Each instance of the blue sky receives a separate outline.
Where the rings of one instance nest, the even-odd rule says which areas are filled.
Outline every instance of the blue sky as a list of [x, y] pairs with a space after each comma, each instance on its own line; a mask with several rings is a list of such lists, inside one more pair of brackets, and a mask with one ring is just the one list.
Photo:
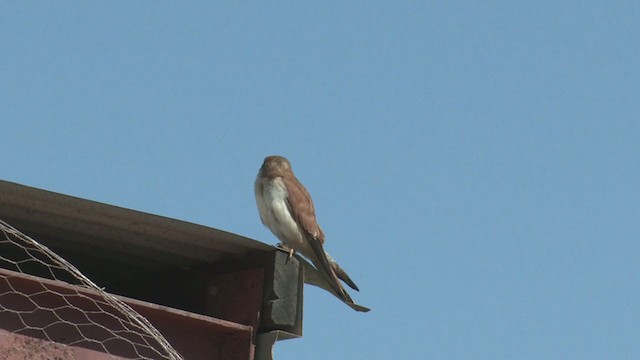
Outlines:
[[219, 228], [273, 244], [277, 240], [260, 224], [253, 196], [253, 182], [264, 155], [286, 155], [316, 201], [317, 216], [327, 235], [327, 249], [349, 272], [362, 290], [353, 297], [373, 311], [357, 314], [320, 289], [305, 288], [304, 338], [277, 343], [277, 359], [640, 359], [639, 266], [640, 164], [640, 4], [631, 1], [445, 2], [324, 2], [316, 4], [293, 2], [28, 2], [5, 2], [0, 13], [0, 102], [2, 179]]

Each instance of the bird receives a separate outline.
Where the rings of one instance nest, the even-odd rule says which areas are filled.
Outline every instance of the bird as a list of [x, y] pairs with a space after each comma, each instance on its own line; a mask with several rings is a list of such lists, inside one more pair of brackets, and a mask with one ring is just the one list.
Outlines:
[[[289, 253], [289, 258], [296, 252], [309, 259], [323, 276], [336, 295], [347, 304], [355, 305], [350, 296], [339, 282], [338, 278], [344, 281], [347, 285], [355, 290], [360, 291], [357, 286], [340, 266], [324, 249], [325, 236], [316, 219], [314, 204], [308, 191], [294, 174], [289, 160], [281, 156], [273, 155], [265, 158], [256, 178], [254, 186], [256, 202], [261, 221], [282, 243]], [[359, 311], [369, 311], [365, 308], [358, 305], [352, 307]]]

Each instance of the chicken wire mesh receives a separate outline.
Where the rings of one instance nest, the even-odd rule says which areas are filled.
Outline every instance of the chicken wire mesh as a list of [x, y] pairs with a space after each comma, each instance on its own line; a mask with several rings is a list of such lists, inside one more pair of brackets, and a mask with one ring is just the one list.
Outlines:
[[[51, 250], [5, 222], [0, 220], [0, 284], [0, 323], [7, 332], [28, 337], [109, 354], [112, 358], [184, 360], [181, 356], [158, 331], [143, 317], [122, 301], [101, 289], [71, 264]], [[69, 350], [57, 349], [65, 354], [64, 359], [74, 359]], [[8, 349], [0, 348], [0, 360], [3, 353], [8, 354]], [[12, 352], [19, 345], [13, 344]], [[27, 345], [34, 347], [33, 341]]]

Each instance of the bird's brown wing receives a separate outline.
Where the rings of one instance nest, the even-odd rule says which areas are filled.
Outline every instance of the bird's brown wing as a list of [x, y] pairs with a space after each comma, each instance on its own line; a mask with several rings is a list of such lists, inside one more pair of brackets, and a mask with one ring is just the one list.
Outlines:
[[[283, 179], [289, 192], [289, 207], [294, 218], [311, 237], [318, 240], [324, 246], [324, 234], [317, 222], [313, 202], [306, 188], [296, 179], [291, 179], [287, 177]], [[344, 270], [331, 257], [327, 255], [330, 266], [337, 277], [345, 282], [349, 286], [355, 290], [359, 291], [359, 289]]]
[[354, 302], [340, 283], [323, 248], [324, 234], [317, 223], [315, 215], [315, 211], [312, 200], [308, 192], [300, 182], [293, 177], [282, 177], [288, 192], [288, 203], [289, 209], [293, 217], [303, 229], [312, 254], [303, 254], [309, 257], [319, 271], [320, 271], [327, 277], [327, 281], [345, 302], [352, 303]]
[[303, 185], [294, 177], [284, 176], [282, 179], [288, 192], [288, 196], [289, 208], [293, 217], [309, 235], [321, 242], [322, 245], [324, 242], [324, 234], [317, 223], [316, 218], [314, 205], [309, 193]]

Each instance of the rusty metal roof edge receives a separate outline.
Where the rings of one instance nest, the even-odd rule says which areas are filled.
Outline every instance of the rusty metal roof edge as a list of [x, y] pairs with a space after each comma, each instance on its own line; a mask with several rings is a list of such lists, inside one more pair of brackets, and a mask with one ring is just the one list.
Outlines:
[[239, 246], [247, 249], [268, 251], [274, 249], [270, 245], [239, 235], [218, 229], [185, 221], [139, 211], [99, 202], [32, 187], [11, 182], [0, 180], [0, 203], [16, 206], [16, 201], [20, 201], [20, 207], [26, 209], [32, 208], [36, 211], [45, 211], [42, 206], [48, 207], [50, 211], [60, 212], [64, 215], [78, 220], [106, 225], [134, 232], [152, 228], [159, 232], [180, 233], [189, 237], [213, 239], [218, 242], [226, 243], [235, 247]]

